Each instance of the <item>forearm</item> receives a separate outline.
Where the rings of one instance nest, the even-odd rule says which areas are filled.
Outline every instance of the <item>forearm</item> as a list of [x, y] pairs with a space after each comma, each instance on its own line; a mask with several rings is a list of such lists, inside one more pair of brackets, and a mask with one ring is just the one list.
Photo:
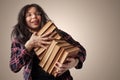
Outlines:
[[34, 44], [29, 41], [31, 40], [28, 40], [25, 44], [25, 48], [28, 49], [26, 50], [30, 52], [32, 50], [33, 46], [31, 45]]
[[25, 47], [25, 46], [19, 43], [20, 42], [13, 41], [11, 47], [11, 54], [10, 63], [10, 67], [13, 72], [18, 72], [26, 63], [27, 65], [27, 61], [28, 63], [31, 57], [31, 54], [29, 53], [28, 52]]
[[77, 56], [76, 57], [79, 61], [76, 67], [74, 67], [78, 69], [82, 68], [83, 62], [85, 61], [86, 55], [86, 51], [84, 47], [78, 42], [73, 39], [70, 35], [63, 31], [59, 30], [59, 32], [64, 40], [65, 40], [71, 44], [80, 48], [80, 51], [79, 51]]

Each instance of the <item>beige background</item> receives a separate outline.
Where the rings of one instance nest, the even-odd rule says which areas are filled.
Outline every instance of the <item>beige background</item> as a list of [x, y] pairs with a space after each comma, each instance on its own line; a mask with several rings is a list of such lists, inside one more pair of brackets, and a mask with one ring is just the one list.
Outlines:
[[22, 70], [18, 73], [14, 73], [9, 69], [10, 51], [10, 46], [11, 42], [10, 39], [10, 35], [12, 28], [12, 26], [16, 24], [17, 20], [17, 16], [20, 9], [25, 5], [29, 3], [36, 3], [40, 5], [41, 5], [48, 15], [54, 22], [59, 28], [67, 32], [71, 35], [72, 35], [74, 39], [78, 41], [86, 48], [87, 52], [87, 58], [82, 69], [81, 70], [71, 69], [71, 72], [74, 78], [74, 80], [120, 80], [120, 58], [119, 60], [120, 54], [120, 0], [0, 0], [0, 80], [22, 80]]

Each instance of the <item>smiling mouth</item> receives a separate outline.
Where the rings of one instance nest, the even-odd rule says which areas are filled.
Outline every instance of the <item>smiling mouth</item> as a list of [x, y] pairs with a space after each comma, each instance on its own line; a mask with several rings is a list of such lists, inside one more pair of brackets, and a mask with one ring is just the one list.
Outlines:
[[35, 25], [39, 25], [39, 21], [38, 20], [36, 21], [31, 22]]

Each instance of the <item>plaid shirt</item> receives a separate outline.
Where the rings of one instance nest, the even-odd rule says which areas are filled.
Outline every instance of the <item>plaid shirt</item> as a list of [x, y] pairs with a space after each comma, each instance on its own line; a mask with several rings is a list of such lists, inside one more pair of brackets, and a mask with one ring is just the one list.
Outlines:
[[[11, 48], [11, 54], [10, 63], [10, 67], [13, 72], [15, 72], [15, 73], [20, 71], [23, 66], [24, 68], [24, 74], [23, 72], [24, 76], [24, 80], [32, 80], [31, 74], [32, 66], [33, 56], [34, 52], [33, 51], [29, 52], [27, 51], [24, 45], [20, 43], [17, 39], [15, 39], [12, 41]], [[82, 47], [84, 46], [82, 46], [69, 35], [66, 33], [60, 30], [59, 31], [60, 35], [61, 33], [62, 38], [66, 40], [68, 42], [74, 45], [79, 47], [80, 49], [80, 51], [76, 57], [79, 59], [79, 62], [78, 65], [74, 68], [78, 69], [82, 68], [82, 65], [85, 59], [86, 55], [86, 50]], [[57, 80], [73, 80], [71, 75], [70, 74], [69, 70], [65, 72], [65, 73], [60, 76], [55, 79]]]

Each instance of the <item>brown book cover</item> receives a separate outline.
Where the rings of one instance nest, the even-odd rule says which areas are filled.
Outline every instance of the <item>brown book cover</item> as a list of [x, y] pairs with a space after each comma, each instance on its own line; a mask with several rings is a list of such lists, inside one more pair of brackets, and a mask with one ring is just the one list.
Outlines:
[[73, 47], [71, 48], [70, 48], [64, 51], [64, 52], [59, 60], [60, 63], [64, 63], [66, 58], [69, 57], [76, 57], [76, 56], [80, 50], [78, 47]]
[[45, 66], [43, 68], [46, 72], [50, 66], [51, 63], [52, 65], [52, 62], [59, 51], [61, 47], [70, 45], [70, 44], [66, 42], [60, 43], [62, 42], [58, 43], [57, 43], [54, 48], [50, 56], [47, 61]]
[[[50, 36], [56, 39], [60, 39], [62, 37], [57, 33], [56, 29], [58, 28], [50, 21], [48, 21], [45, 25], [37, 34], [40, 35], [44, 34], [48, 32], [52, 32]], [[37, 56], [38, 56], [43, 53], [46, 49], [44, 48], [35, 48], [34, 51], [36, 52]], [[48, 47], [49, 47], [49, 46], [48, 45]]]
[[[53, 25], [51, 25], [44, 33], [44, 34], [48, 32], [52, 32], [57, 28]], [[39, 56], [45, 49], [46, 48], [39, 48], [35, 49], [37, 55]]]
[[40, 61], [42, 60], [45, 55], [47, 51], [48, 50], [44, 50], [38, 57]]
[[[78, 47], [73, 47], [69, 48], [65, 50], [64, 51], [58, 61], [63, 64], [65, 61], [67, 57], [76, 57], [78, 53], [80, 50]], [[57, 73], [53, 73], [56, 71], [55, 67], [52, 73], [52, 75], [57, 76]]]
[[67, 49], [73, 47], [72, 45], [67, 45], [69, 46], [65, 46], [61, 47], [59, 51], [52, 62], [52, 63], [48, 69], [47, 71], [50, 75], [51, 74], [56, 63], [56, 61], [57, 63], [60, 57], [66, 48]]
[[57, 43], [59, 42], [63, 43], [61, 42], [66, 42], [63, 40], [53, 40], [50, 45], [48, 49], [47, 50], [47, 51], [43, 57], [44, 58], [40, 61], [39, 65], [42, 67], [44, 67], [48, 59], [51, 54], [52, 51]]
[[44, 32], [54, 23], [52, 21], [48, 21], [42, 28], [40, 31], [38, 31], [37, 35], [41, 35], [45, 33]]
[[56, 29], [58, 28], [56, 26], [52, 24], [43, 34], [50, 32], [52, 32]]
[[[37, 32], [37, 35], [41, 35], [53, 24], [52, 21], [48, 21], [42, 28], [42, 29]], [[33, 49], [36, 51], [39, 49], [37, 48]]]
[[51, 37], [55, 38], [56, 39], [61, 39], [60, 33], [59, 35], [55, 29], [50, 36]]
[[46, 50], [43, 48], [35, 48], [38, 50], [35, 51], [37, 56], [39, 56]]
[[[53, 32], [49, 35], [52, 37], [58, 40], [53, 40], [51, 44], [47, 46], [49, 47], [47, 49], [43, 48], [36, 48], [33, 50], [37, 53], [36, 54], [40, 60], [40, 61], [39, 65], [46, 71], [49, 73], [54, 75], [55, 76], [58, 74], [54, 74], [55, 69], [54, 67], [56, 62], [58, 61], [62, 63], [64, 63], [65, 60], [67, 56], [74, 56], [73, 54], [74, 52], [74, 54], [78, 52], [77, 50], [79, 49], [75, 47], [73, 48], [70, 47], [73, 47], [73, 45], [65, 46], [61, 46], [63, 45], [61, 44], [58, 45], [62, 45], [60, 46], [56, 45], [57, 43], [62, 42], [60, 43], [65, 42], [65, 40], [61, 40], [60, 41], [61, 37], [57, 31], [57, 27], [56, 26], [52, 21], [48, 21], [42, 28], [40, 31], [38, 31], [37, 35], [42, 35], [49, 32]], [[57, 48], [55, 47], [57, 46]], [[70, 49], [68, 48], [72, 48]]]

